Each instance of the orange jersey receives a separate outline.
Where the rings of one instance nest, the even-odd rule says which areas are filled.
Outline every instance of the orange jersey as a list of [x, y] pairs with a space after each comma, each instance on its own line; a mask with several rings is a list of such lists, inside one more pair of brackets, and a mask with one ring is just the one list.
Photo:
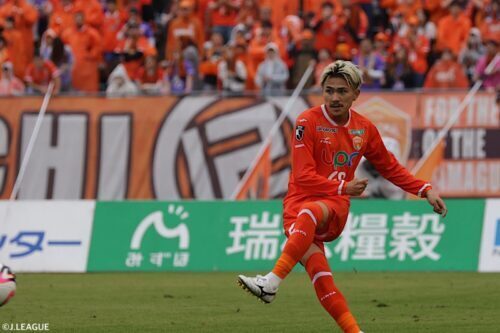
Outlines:
[[376, 127], [370, 120], [351, 109], [350, 118], [344, 126], [338, 126], [328, 114], [324, 105], [309, 109], [303, 113], [296, 119], [295, 133], [292, 143], [292, 168], [289, 179], [288, 192], [284, 200], [284, 217], [286, 221], [294, 219], [301, 205], [307, 202], [328, 199], [332, 200], [349, 198], [346, 194], [346, 183], [354, 178], [355, 171], [362, 157], [365, 156], [376, 168], [382, 176], [409, 193], [420, 196], [431, 186], [424, 181], [417, 179], [397, 161], [393, 154], [387, 150]]

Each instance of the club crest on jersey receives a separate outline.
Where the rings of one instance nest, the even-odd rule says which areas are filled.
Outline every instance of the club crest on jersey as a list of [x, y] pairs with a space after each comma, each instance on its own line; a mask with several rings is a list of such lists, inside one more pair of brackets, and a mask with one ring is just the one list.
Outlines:
[[362, 137], [358, 136], [354, 136], [352, 139], [353, 143], [353, 146], [355, 150], [359, 151], [361, 148], [363, 144], [363, 140]]
[[305, 128], [305, 126], [299, 125], [297, 127], [296, 125], [295, 136], [297, 141], [301, 141], [303, 139]]

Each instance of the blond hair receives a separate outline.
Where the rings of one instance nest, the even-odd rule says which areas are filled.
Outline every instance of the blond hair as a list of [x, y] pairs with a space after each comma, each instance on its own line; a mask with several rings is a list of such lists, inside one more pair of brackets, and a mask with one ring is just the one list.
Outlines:
[[323, 71], [320, 80], [322, 88], [326, 80], [330, 77], [340, 77], [344, 78], [350, 87], [355, 90], [359, 89], [363, 82], [362, 77], [362, 72], [356, 65], [349, 61], [338, 60], [325, 67]]

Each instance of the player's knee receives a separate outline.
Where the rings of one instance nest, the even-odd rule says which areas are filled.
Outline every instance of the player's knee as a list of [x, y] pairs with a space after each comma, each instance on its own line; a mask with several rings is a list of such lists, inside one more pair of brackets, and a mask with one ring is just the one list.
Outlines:
[[325, 214], [325, 208], [321, 206], [319, 202], [308, 202], [301, 206], [301, 210], [300, 208], [297, 218], [298, 217], [304, 214], [308, 215], [314, 223], [316, 228], [319, 228], [325, 223], [327, 215], [327, 211]]

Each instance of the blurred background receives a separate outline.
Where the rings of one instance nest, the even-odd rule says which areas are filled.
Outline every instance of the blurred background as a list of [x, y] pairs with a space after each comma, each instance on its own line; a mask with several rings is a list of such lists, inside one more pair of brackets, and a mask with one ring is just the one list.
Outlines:
[[[263, 269], [271, 265], [283, 241], [280, 200], [286, 192], [290, 165], [290, 139], [295, 118], [307, 108], [323, 103], [319, 78], [324, 67], [338, 58], [354, 61], [364, 73], [362, 94], [352, 107], [375, 122], [387, 146], [404, 166], [428, 181], [450, 202], [450, 217], [445, 220], [431, 214], [425, 202], [414, 200], [380, 177], [368, 161], [361, 161], [357, 177], [369, 177], [369, 185], [362, 199], [355, 200], [345, 237], [327, 248], [343, 269], [448, 270], [478, 270], [480, 246], [484, 245], [489, 269], [500, 271], [500, 225], [497, 221], [500, 192], [500, 129], [498, 98], [500, 78], [497, 47], [500, 40], [499, 1], [399, 0], [362, 1], [256, 0], [200, 0], [164, 1], [142, 0], [3, 0], [0, 6], [0, 193], [1, 198], [0, 259], [19, 271], [173, 270]], [[219, 242], [212, 244], [209, 261], [202, 237], [214, 232]], [[101, 256], [110, 237], [117, 239], [109, 258]], [[454, 251], [458, 242], [462, 251]]]

